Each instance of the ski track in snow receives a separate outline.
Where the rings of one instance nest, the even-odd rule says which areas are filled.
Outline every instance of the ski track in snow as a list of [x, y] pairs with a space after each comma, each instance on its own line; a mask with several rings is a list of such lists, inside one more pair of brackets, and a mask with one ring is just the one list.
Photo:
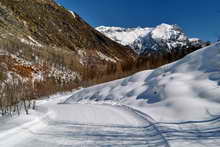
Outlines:
[[[155, 125], [142, 116], [140, 116], [145, 119], [148, 125], [146, 126], [137, 126], [115, 125], [105, 125], [97, 124], [99, 125], [91, 124], [78, 124], [73, 122], [61, 121], [56, 121], [52, 120], [48, 117], [42, 119], [42, 122], [47, 125], [43, 129], [35, 130], [30, 129], [34, 128], [40, 124], [37, 124], [29, 128], [22, 128], [25, 130], [15, 135], [16, 139], [21, 141], [17, 144], [12, 144], [12, 146], [20, 147], [39, 146], [52, 146], [56, 147], [63, 146], [163, 146], [167, 147], [169, 146], [166, 140], [162, 137], [161, 133], [157, 130]], [[125, 109], [130, 109], [127, 111], [134, 111], [137, 115], [137, 117], [140, 117], [138, 113], [131, 108], [125, 107]], [[27, 139], [22, 135], [26, 134]], [[108, 105], [104, 107], [109, 107]]]
[[[0, 146], [9, 147], [61, 147], [107, 147], [111, 146], [128, 147], [168, 147], [172, 146], [177, 147], [184, 147], [188, 145], [197, 147], [211, 145], [217, 147], [220, 141], [220, 128], [218, 127], [220, 123], [220, 117], [216, 117], [215, 119], [203, 121], [195, 121], [172, 123], [157, 122], [150, 116], [136, 109], [123, 105], [119, 106], [115, 105], [115, 106], [105, 104], [101, 105], [89, 104], [54, 104], [50, 101], [45, 103], [38, 109], [45, 113], [43, 116], [14, 129], [8, 130], [9, 134], [5, 133], [0, 134]], [[76, 120], [64, 120], [61, 116], [58, 120], [54, 113], [59, 113], [59, 106], [61, 111], [65, 107], [71, 108], [82, 107], [82, 116], [83, 114], [84, 108], [91, 107], [91, 108], [106, 111], [110, 111], [114, 115], [119, 115], [120, 118], [122, 114], [127, 112], [132, 115], [135, 115], [134, 119], [140, 120], [141, 124], [132, 125], [120, 124], [106, 124], [84, 123], [76, 122]], [[59, 114], [65, 113], [68, 109]], [[45, 112], [47, 108], [50, 112]], [[126, 120], [125, 116], [122, 120]]]
[[[53, 99], [53, 101], [48, 100], [48, 101], [39, 102], [40, 106], [38, 107], [38, 111], [43, 115], [37, 117], [31, 121], [25, 123], [17, 127], [10, 129], [6, 131], [0, 132], [0, 146], [9, 147], [49, 147], [72, 146], [70, 147], [84, 146], [88, 147], [93, 146], [136, 146], [140, 147], [153, 146], [160, 146], [169, 147], [168, 143], [156, 126], [152, 123], [153, 119], [141, 112], [127, 106], [98, 105], [90, 104], [57, 104], [60, 100]], [[92, 111], [95, 113], [93, 117], [98, 121], [100, 118], [98, 116], [103, 114], [98, 112], [102, 111], [107, 114], [111, 114], [114, 116], [107, 116], [102, 120], [100, 122], [94, 123], [95, 120], [84, 115], [86, 111], [88, 114], [91, 109], [97, 109], [97, 111]], [[65, 113], [71, 111], [75, 111], [79, 108], [83, 108], [79, 111], [83, 112], [78, 116], [74, 116], [80, 121], [75, 120], [68, 114]], [[84, 121], [80, 115], [86, 119], [88, 119]], [[108, 117], [112, 118], [113, 120], [106, 118]], [[135, 122], [134, 125], [131, 123]], [[61, 97], [61, 102], [63, 99]]]

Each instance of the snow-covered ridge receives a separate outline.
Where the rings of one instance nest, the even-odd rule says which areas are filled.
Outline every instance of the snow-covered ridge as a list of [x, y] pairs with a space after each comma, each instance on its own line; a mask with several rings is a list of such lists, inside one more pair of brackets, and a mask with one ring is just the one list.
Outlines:
[[[189, 47], [195, 44], [191, 44], [191, 40], [194, 43], [195, 39], [193, 40], [189, 39], [189, 38], [179, 26], [175, 25], [171, 25], [163, 23], [164, 24], [159, 25], [154, 28], [140, 28], [142, 27], [135, 28], [131, 28], [111, 27], [101, 26], [96, 28], [97, 30], [106, 35], [106, 36], [119, 43], [126, 46], [129, 46], [134, 49], [136, 53], [140, 54], [144, 54], [151, 51], [170, 51], [174, 49], [188, 48]], [[196, 43], [203, 43], [200, 39], [200, 41]]]
[[145, 71], [138, 73], [126, 78], [114, 81], [84, 89], [77, 92], [67, 101], [67, 103], [78, 102], [90, 103], [105, 102], [114, 104], [127, 105], [143, 111], [159, 121], [177, 121], [200, 120], [209, 118], [212, 115], [216, 115], [220, 113], [220, 62], [220, 42], [197, 51], [174, 63], [166, 65], [152, 71]]
[[74, 18], [76, 18], [76, 16], [75, 12], [74, 12], [70, 10], [69, 11]]

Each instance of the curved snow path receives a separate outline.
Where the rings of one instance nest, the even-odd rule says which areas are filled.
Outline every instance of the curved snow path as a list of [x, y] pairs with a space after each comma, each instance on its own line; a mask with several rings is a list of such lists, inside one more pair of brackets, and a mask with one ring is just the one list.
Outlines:
[[155, 146], [159, 147], [160, 146], [168, 147], [166, 141], [162, 135], [155, 127], [145, 116], [141, 115], [135, 110], [128, 107], [122, 106], [99, 105], [79, 104], [50, 104], [47, 108], [51, 111], [44, 116], [36, 121], [22, 127], [16, 131], [16, 130], [8, 136], [4, 136], [6, 137], [2, 144], [5, 147], [52, 147], [50, 146], [57, 147], [66, 146], [70, 147], [81, 146], [85, 147], [110, 146], [122, 146], [131, 147], [135, 146], [140, 147]]
[[[125, 106], [116, 106], [101, 104], [103, 105], [85, 104], [55, 104], [51, 101], [40, 106], [39, 112], [44, 113], [44, 115], [13, 129], [4, 132], [0, 132], [0, 146], [7, 147], [109, 147], [113, 146], [120, 147], [170, 147], [168, 146], [177, 147], [184, 147], [188, 146], [195, 147], [206, 146], [219, 147], [220, 141], [220, 117], [216, 117], [215, 119], [200, 121], [194, 121], [174, 123], [164, 123], [155, 121], [148, 115], [138, 110]], [[48, 113], [46, 109], [50, 110]]]

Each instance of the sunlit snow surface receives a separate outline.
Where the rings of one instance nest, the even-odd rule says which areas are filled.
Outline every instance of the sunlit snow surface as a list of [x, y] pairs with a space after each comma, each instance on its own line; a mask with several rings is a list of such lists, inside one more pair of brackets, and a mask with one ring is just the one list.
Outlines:
[[123, 79], [114, 81], [107, 83], [80, 90], [67, 101], [68, 103], [81, 102], [106, 102], [126, 105], [140, 109], [145, 112], [152, 115], [155, 120], [162, 121], [179, 121], [205, 119], [209, 118], [209, 114], [218, 114], [220, 110], [220, 42], [212, 46], [202, 49], [187, 56], [183, 59], [171, 64], [163, 66], [152, 71], [144, 71]]
[[211, 46], [195, 52], [176, 62], [151, 71], [144, 71], [123, 79], [114, 81], [107, 83], [76, 91], [67, 95], [62, 95], [46, 100], [37, 101], [38, 107], [37, 111], [32, 111], [31, 115], [10, 119], [1, 119], [2, 124], [0, 128], [0, 146], [9, 147], [83, 147], [119, 147], [158, 147], [162, 146], [167, 147], [220, 147], [220, 55], [220, 42]]

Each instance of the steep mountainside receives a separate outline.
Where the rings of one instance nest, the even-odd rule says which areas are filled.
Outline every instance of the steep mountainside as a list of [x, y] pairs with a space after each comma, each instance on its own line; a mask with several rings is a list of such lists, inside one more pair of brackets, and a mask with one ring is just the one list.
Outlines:
[[95, 28], [113, 40], [123, 45], [128, 46], [129, 46], [134, 49], [134, 50], [137, 54], [142, 55], [148, 54], [154, 52], [171, 52], [174, 50], [179, 50], [183, 49], [185, 50], [189, 48], [199, 48], [204, 47], [206, 43], [201, 40], [195, 38], [193, 39], [189, 39], [180, 27], [176, 25], [161, 24], [154, 28], [128, 28], [112, 27], [108, 27], [102, 26]]
[[[13, 88], [6, 88], [17, 85], [27, 84], [26, 87], [34, 87], [33, 89], [38, 90], [37, 94], [46, 95], [58, 91], [71, 89], [75, 87], [88, 85], [118, 78], [127, 75], [131, 70], [131, 66], [135, 61], [136, 55], [132, 50], [121, 45], [109, 39], [94, 29], [75, 13], [67, 10], [57, 4], [52, 0], [0, 0], [0, 78], [2, 85], [1, 92]], [[20, 90], [16, 89], [24, 86], [14, 87], [14, 91], [8, 93], [14, 93]]]

